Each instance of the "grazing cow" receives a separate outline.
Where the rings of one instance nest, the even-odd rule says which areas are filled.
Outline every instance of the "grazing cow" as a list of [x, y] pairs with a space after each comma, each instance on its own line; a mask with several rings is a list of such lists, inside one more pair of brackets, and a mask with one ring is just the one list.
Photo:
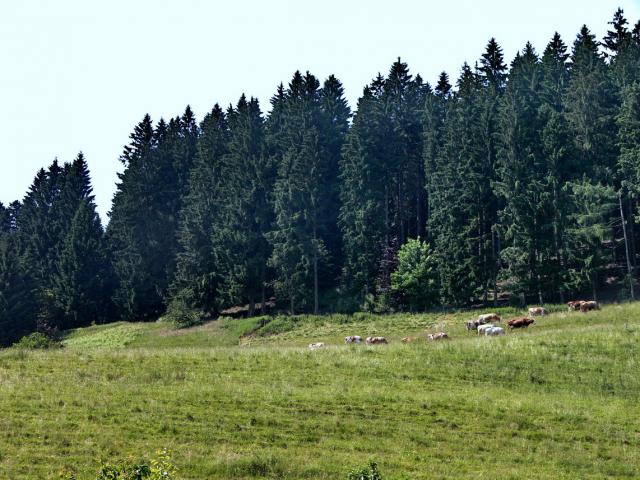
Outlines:
[[309, 344], [308, 348], [313, 350], [321, 348], [322, 348], [326, 345], [322, 342], [316, 342], [318, 343], [313, 343]]
[[485, 330], [485, 335], [488, 336], [494, 336], [505, 335], [505, 331], [502, 327], [498, 327], [494, 326]]
[[361, 343], [362, 339], [361, 336], [355, 335], [353, 336], [347, 336], [344, 338], [345, 342], [345, 344], [360, 343]]
[[571, 301], [567, 303], [568, 309], [570, 311], [575, 311], [579, 310], [582, 304], [586, 302], [585, 301], [579, 300], [574, 300], [576, 301]]
[[529, 316], [542, 316], [547, 314], [547, 312], [545, 308], [541, 307], [532, 307], [528, 308]]
[[586, 301], [581, 303], [580, 307], [579, 307], [581, 312], [585, 313], [592, 310], [598, 310], [599, 306], [597, 302], [595, 301]]
[[491, 322], [501, 322], [501, 317], [494, 313], [486, 313], [488, 314], [483, 314], [479, 315], [477, 319], [478, 325], [483, 324], [485, 324]]
[[534, 323], [535, 323], [534, 319], [526, 317], [519, 317], [521, 318], [516, 318], [508, 321], [507, 324], [508, 325], [510, 329], [519, 328], [526, 328], [530, 325]]
[[469, 331], [477, 330], [478, 326], [478, 325], [475, 320], [470, 320], [472, 321], [467, 321], [465, 325], [466, 325], [466, 329]]
[[366, 344], [369, 345], [382, 344], [386, 344], [388, 343], [385, 337], [378, 336], [376, 337], [367, 337], [366, 340]]
[[439, 332], [437, 333], [430, 334], [426, 337], [431, 341], [435, 341], [447, 339], [449, 338], [447, 334], [444, 332]]
[[483, 324], [485, 325], [480, 325], [477, 327], [477, 331], [478, 335], [482, 335], [487, 329], [494, 328], [494, 325], [492, 324]]

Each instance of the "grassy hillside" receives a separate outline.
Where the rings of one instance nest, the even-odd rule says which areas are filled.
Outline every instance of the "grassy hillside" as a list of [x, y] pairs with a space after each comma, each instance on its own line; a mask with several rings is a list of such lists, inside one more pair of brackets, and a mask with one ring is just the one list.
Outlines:
[[[630, 304], [587, 314], [560, 312], [541, 319], [527, 331], [510, 332], [503, 338], [480, 338], [464, 330], [463, 323], [472, 313], [374, 316], [278, 317], [265, 324], [264, 319], [223, 320], [179, 332], [164, 324], [113, 324], [69, 332], [62, 350], [40, 352], [9, 349], [0, 353], [0, 479], [52, 478], [65, 464], [76, 467], [82, 479], [95, 470], [97, 459], [144, 455], [168, 446], [183, 479], [236, 478], [345, 478], [345, 471], [374, 459], [387, 479], [636, 478], [640, 475], [640, 377], [639, 373], [640, 304]], [[374, 347], [340, 345], [346, 334], [382, 334], [392, 339], [391, 345]], [[398, 338], [443, 329], [452, 335], [449, 342], [400, 344]], [[304, 346], [311, 341], [325, 341], [329, 347], [311, 352]]]

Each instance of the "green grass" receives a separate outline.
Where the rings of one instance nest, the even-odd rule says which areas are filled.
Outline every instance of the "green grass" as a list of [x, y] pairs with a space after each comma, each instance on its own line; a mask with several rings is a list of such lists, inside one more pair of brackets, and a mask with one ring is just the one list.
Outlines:
[[[149, 455], [160, 447], [169, 447], [184, 479], [236, 478], [345, 479], [347, 470], [376, 459], [385, 479], [569, 479], [638, 478], [640, 474], [640, 304], [629, 304], [587, 314], [561, 312], [539, 319], [527, 330], [510, 332], [502, 338], [481, 338], [464, 330], [464, 321], [479, 313], [471, 313], [277, 317], [261, 327], [261, 319], [221, 320], [178, 332], [161, 323], [104, 325], [69, 332], [63, 350], [31, 351], [8, 349], [0, 353], [0, 479], [51, 479], [65, 464], [77, 468], [81, 478], [89, 478], [99, 459]], [[342, 346], [342, 336], [381, 334], [392, 340], [390, 346]], [[419, 341], [404, 345], [397, 340], [405, 335], [420, 336], [441, 329], [450, 333], [452, 340], [438, 343]], [[326, 341], [326, 349], [310, 351], [304, 346], [313, 341]], [[521, 313], [514, 310], [501, 312], [507, 316]]]

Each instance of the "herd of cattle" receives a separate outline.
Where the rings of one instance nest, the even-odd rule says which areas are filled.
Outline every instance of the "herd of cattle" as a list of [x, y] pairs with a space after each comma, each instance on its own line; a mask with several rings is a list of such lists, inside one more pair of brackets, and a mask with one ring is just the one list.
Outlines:
[[[467, 331], [477, 331], [478, 335], [493, 336], [505, 335], [505, 329], [494, 324], [503, 322], [501, 317], [495, 313], [480, 314], [477, 318], [469, 321], [465, 323]], [[527, 328], [531, 324], [535, 323], [534, 316], [542, 316], [547, 314], [547, 310], [542, 307], [532, 307], [528, 309], [528, 316], [510, 319], [506, 323], [509, 329]], [[594, 301], [586, 301], [578, 300], [568, 302], [567, 304], [569, 311], [580, 311], [584, 313], [599, 309], [598, 303]], [[375, 336], [373, 337], [366, 337], [365, 341], [366, 345], [388, 344], [387, 338], [381, 336]], [[438, 332], [427, 335], [427, 339], [431, 341], [436, 341], [449, 339], [448, 333], [442, 332]], [[362, 337], [358, 335], [351, 335], [344, 338], [345, 344], [358, 344], [362, 343]], [[308, 344], [310, 349], [317, 349], [325, 347], [325, 343], [320, 342]], [[400, 341], [407, 343], [417, 339], [414, 337], [405, 337]]]

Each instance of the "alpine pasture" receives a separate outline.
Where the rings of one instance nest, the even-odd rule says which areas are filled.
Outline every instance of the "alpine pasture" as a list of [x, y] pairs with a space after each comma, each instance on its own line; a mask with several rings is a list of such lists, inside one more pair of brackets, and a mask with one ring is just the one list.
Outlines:
[[[0, 351], [0, 479], [54, 479], [64, 467], [76, 472], [79, 479], [90, 478], [100, 459], [137, 458], [167, 447], [182, 479], [256, 478], [313, 479], [345, 478], [348, 470], [376, 460], [385, 479], [514, 479], [529, 478], [568, 479], [637, 478], [640, 473], [640, 379], [639, 375], [640, 303], [608, 306], [586, 314], [556, 307], [526, 330], [508, 331], [504, 337], [487, 338], [465, 330], [464, 322], [481, 312], [415, 314], [307, 316], [219, 320], [181, 331], [165, 323], [120, 323], [83, 328], [67, 333], [61, 349], [38, 351], [11, 348]], [[389, 346], [344, 345], [344, 335], [386, 335]], [[445, 330], [452, 338], [438, 342], [426, 342], [427, 333]], [[497, 309], [503, 319], [524, 314], [519, 310]], [[308, 343], [324, 342], [327, 347], [310, 352]], [[405, 345], [399, 340], [407, 334], [419, 339]]]

